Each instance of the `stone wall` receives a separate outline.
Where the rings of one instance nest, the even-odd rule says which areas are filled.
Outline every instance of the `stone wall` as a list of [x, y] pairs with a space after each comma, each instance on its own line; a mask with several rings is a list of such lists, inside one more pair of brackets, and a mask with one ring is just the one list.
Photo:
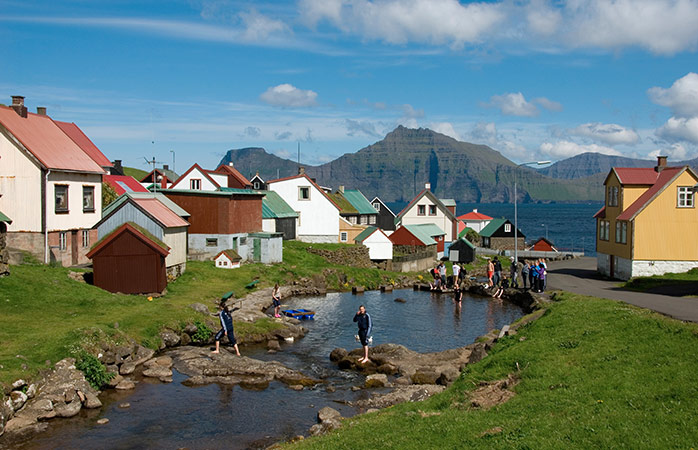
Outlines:
[[9, 275], [9, 252], [7, 248], [7, 227], [4, 222], [0, 222], [0, 277], [3, 276]]
[[[44, 262], [45, 256], [45, 238], [43, 233], [37, 232], [9, 232], [7, 235], [7, 246], [14, 249], [19, 249], [28, 252], [40, 261]], [[60, 231], [48, 232], [49, 262], [57, 263], [63, 266], [70, 266], [73, 264], [72, 257], [72, 230], [66, 230], [66, 249], [60, 250]], [[90, 249], [98, 240], [98, 233], [96, 229], [90, 229], [88, 247], [82, 246], [82, 235], [83, 229], [77, 231], [77, 264], [84, 264], [92, 262], [86, 256]]]
[[[510, 237], [494, 237], [490, 239], [490, 248], [500, 250], [514, 250], [514, 239]], [[525, 241], [523, 237], [519, 237], [517, 240], [519, 249], [525, 249]]]
[[307, 248], [307, 252], [321, 256], [329, 262], [333, 264], [344, 265], [354, 267], [361, 267], [368, 268], [374, 266], [369, 256], [369, 251], [367, 247], [360, 245], [355, 246], [349, 246], [340, 248], [336, 250], [317, 249], [310, 246]]

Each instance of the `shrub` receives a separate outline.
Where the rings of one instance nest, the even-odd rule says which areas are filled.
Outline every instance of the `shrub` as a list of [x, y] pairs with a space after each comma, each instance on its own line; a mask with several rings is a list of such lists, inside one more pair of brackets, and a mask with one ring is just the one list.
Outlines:
[[105, 385], [115, 376], [115, 374], [107, 371], [105, 366], [94, 356], [83, 350], [77, 355], [76, 368], [83, 372], [85, 378], [92, 387], [97, 390], [101, 389]]
[[213, 333], [213, 332], [207, 325], [199, 320], [195, 320], [194, 324], [198, 330], [192, 336], [192, 341], [196, 343], [207, 343]]

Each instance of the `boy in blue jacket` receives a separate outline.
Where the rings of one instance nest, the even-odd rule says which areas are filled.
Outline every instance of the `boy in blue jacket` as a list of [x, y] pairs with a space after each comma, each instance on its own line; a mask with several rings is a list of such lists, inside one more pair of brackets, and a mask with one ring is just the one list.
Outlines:
[[365, 307], [362, 304], [352, 321], [357, 322], [359, 338], [364, 350], [364, 357], [358, 360], [359, 363], [365, 363], [369, 361], [368, 354], [368, 341], [372, 331], [372, 321], [370, 315], [366, 311]]
[[239, 350], [238, 345], [234, 336], [233, 323], [231, 314], [225, 304], [225, 302], [221, 302], [219, 306], [219, 317], [222, 328], [217, 333], [215, 336], [215, 349], [212, 353], [216, 354], [220, 353], [220, 342], [223, 336], [227, 336], [230, 343], [234, 348], [237, 356], [241, 356]]

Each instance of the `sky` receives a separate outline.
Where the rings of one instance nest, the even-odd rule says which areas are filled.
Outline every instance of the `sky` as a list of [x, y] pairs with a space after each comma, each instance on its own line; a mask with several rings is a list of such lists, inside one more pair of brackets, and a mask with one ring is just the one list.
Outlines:
[[228, 149], [259, 146], [279, 156], [295, 159], [299, 143], [303, 164], [321, 164], [379, 141], [398, 125], [429, 128], [463, 141], [488, 145], [517, 163], [544, 159], [556, 161], [589, 151], [640, 158], [668, 155], [670, 162], [698, 157], [698, 0], [516, 0], [472, 2], [449, 0], [306, 0], [292, 1], [178, 0], [50, 1], [0, 0], [0, 57], [0, 103], [10, 104], [10, 95], [23, 95], [30, 112], [43, 105], [54, 119], [77, 123], [110, 160], [121, 159], [124, 165], [147, 170], [146, 158], [173, 165], [181, 174], [194, 163], [213, 169]]

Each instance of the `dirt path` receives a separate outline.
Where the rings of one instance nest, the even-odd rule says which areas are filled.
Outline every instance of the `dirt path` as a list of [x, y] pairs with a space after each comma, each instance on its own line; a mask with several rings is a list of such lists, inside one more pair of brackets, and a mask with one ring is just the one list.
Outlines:
[[549, 269], [548, 288], [563, 290], [580, 294], [622, 301], [637, 306], [650, 309], [671, 317], [685, 321], [698, 322], [698, 298], [684, 298], [665, 295], [624, 290], [619, 288], [621, 281], [610, 281], [603, 279], [596, 271], [596, 258], [585, 257], [577, 259], [549, 262]]

